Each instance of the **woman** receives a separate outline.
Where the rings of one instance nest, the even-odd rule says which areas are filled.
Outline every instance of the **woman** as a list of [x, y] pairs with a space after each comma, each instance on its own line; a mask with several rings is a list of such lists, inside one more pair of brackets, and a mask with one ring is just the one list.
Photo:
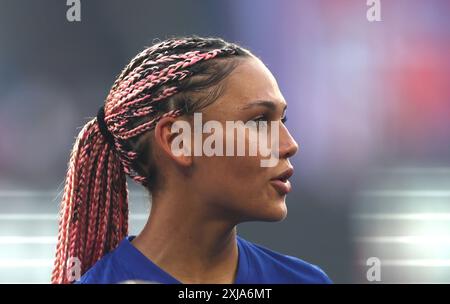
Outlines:
[[[284, 125], [286, 104], [273, 76], [260, 60], [245, 49], [217, 38], [194, 37], [172, 38], [149, 47], [135, 57], [118, 77], [97, 117], [88, 122], [80, 132], [71, 155], [62, 204], [56, 257], [52, 278], [52, 283], [117, 283], [131, 280], [164, 283], [331, 283], [322, 269], [296, 258], [280, 254], [239, 237], [236, 233], [236, 225], [246, 221], [282, 221], [287, 213], [285, 198], [291, 187], [288, 179], [293, 173], [289, 159], [297, 152], [298, 146]], [[174, 147], [175, 140], [180, 140], [180, 130], [173, 126], [182, 121], [192, 124], [194, 113], [201, 113], [203, 121], [218, 121], [222, 126], [230, 121], [279, 123], [266, 128], [269, 133], [277, 131], [278, 146], [269, 148], [277, 151], [278, 160], [275, 166], [261, 166], [262, 154], [238, 156], [218, 154], [178, 153]], [[127, 204], [128, 193], [125, 174], [148, 189], [152, 199], [150, 216], [141, 233], [136, 236], [127, 236], [128, 209]], [[184, 137], [182, 144], [184, 151], [192, 152], [195, 139], [191, 141]], [[263, 131], [250, 128], [243, 139], [249, 146], [252, 140], [250, 136]], [[201, 140], [206, 141], [206, 134], [201, 133]], [[199, 136], [196, 128], [190, 135]], [[225, 134], [223, 142], [232, 134]], [[213, 146], [223, 144], [217, 140]]]

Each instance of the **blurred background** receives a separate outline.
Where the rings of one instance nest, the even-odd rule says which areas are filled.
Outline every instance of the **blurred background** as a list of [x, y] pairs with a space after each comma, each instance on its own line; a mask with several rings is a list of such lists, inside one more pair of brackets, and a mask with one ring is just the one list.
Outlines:
[[[247, 47], [262, 59], [274, 74], [289, 105], [287, 126], [301, 147], [292, 161], [297, 170], [293, 180], [293, 190], [287, 199], [289, 212], [286, 220], [278, 223], [246, 223], [239, 226], [238, 233], [249, 240], [318, 265], [337, 283], [450, 283], [450, 2], [445, 0], [381, 0], [381, 22], [368, 22], [366, 0], [309, 0], [297, 1], [281, 0], [175, 1], [113, 0], [81, 1], [81, 22], [67, 22], [67, 1], [45, 0], [0, 0], [0, 282], [49, 283], [57, 232], [57, 217], [70, 150], [81, 127], [96, 114], [116, 76], [134, 55], [157, 39], [190, 34], [219, 36]], [[138, 234], [148, 216], [149, 199], [140, 187], [129, 179], [130, 199], [130, 234]], [[379, 281], [373, 279], [371, 259], [381, 262]]]

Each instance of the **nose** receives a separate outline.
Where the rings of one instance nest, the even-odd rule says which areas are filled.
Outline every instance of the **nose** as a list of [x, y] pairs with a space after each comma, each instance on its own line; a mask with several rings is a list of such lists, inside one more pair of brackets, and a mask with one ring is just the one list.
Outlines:
[[281, 125], [280, 134], [280, 140], [279, 157], [282, 158], [289, 158], [296, 154], [299, 148], [299, 146], [290, 133], [284, 124], [279, 124]]

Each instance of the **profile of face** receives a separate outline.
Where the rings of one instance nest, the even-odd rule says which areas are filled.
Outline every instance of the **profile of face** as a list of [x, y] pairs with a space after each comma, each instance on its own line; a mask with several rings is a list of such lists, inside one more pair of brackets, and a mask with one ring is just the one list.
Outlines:
[[[258, 152], [253, 156], [247, 153], [243, 156], [210, 156], [204, 155], [191, 157], [187, 160], [181, 161], [189, 172], [189, 177], [183, 181], [192, 192], [202, 200], [201, 211], [213, 216], [224, 217], [237, 223], [248, 221], [281, 221], [287, 216], [286, 196], [290, 189], [290, 183], [286, 180], [293, 172], [289, 159], [297, 152], [298, 146], [284, 124], [287, 105], [274, 77], [267, 67], [255, 56], [239, 59], [239, 64], [222, 83], [223, 90], [220, 96], [211, 104], [201, 110], [203, 123], [212, 120], [220, 122], [224, 127], [224, 148], [226, 144], [225, 139], [228, 135], [225, 126], [227, 121], [257, 122], [266, 121], [268, 126], [268, 133], [272, 132], [271, 127], [271, 122], [276, 121], [278, 130], [278, 147], [269, 148], [278, 148], [278, 160], [274, 166], [265, 167], [261, 165], [261, 160], [270, 158]], [[249, 148], [250, 135], [250, 131], [245, 133], [245, 146]], [[236, 148], [237, 136], [233, 136]], [[203, 141], [209, 134], [203, 134]], [[270, 146], [270, 134], [268, 145]]]

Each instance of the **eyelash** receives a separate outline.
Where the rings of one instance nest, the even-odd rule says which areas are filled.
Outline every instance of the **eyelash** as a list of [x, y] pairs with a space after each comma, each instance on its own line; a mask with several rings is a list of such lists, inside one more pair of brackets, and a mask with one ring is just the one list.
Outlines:
[[[252, 120], [256, 122], [261, 121], [268, 121], [268, 119], [266, 115], [263, 115], [258, 117], [254, 119]], [[286, 123], [288, 118], [287, 119], [287, 115], [285, 115], [281, 120], [281, 121], [284, 125]]]

